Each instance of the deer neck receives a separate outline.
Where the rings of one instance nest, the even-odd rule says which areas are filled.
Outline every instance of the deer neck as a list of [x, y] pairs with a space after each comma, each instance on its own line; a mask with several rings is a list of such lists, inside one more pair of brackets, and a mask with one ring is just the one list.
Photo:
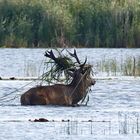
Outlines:
[[75, 78], [74, 78], [70, 84], [70, 85], [72, 88], [71, 94], [74, 102], [75, 104], [79, 102], [85, 95], [86, 93], [86, 89], [85, 84], [83, 78], [81, 79], [82, 78], [78, 79], [77, 77]]

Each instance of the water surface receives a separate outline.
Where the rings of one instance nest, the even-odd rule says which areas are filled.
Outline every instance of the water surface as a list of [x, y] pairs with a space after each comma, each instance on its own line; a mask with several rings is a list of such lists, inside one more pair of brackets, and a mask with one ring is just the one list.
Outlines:
[[[1, 80], [0, 84], [0, 139], [8, 140], [25, 139], [29, 139], [33, 140], [36, 139], [40, 140], [45, 139], [60, 139], [95, 139], [116, 139], [116, 140], [120, 139], [124, 140], [133, 139], [139, 139], [140, 125], [138, 127], [140, 116], [140, 82], [139, 78], [130, 78], [125, 77], [125, 79], [120, 77], [121, 78], [109, 80], [97, 80], [96, 84], [93, 88], [92, 86], [92, 90], [89, 94], [89, 101], [87, 106], [73, 107], [47, 106], [20, 106], [20, 95], [27, 90], [33, 86], [39, 84], [39, 82], [29, 81], [17, 81], [19, 80], [11, 81]], [[35, 71], [33, 76], [37, 76], [42, 72], [38, 68], [45, 59], [43, 56], [45, 49], [0, 49], [0, 76], [27, 76], [26, 64], [30, 62], [30, 64], [35, 64], [37, 70]], [[119, 61], [120, 57], [126, 57], [127, 55], [134, 56], [140, 56], [140, 49], [78, 49], [77, 52], [80, 53], [80, 58], [84, 61], [85, 57], [83, 56], [87, 55], [89, 63], [93, 64], [100, 59], [107, 57], [116, 57]], [[33, 120], [40, 118], [46, 118], [51, 122], [40, 123], [42, 122], [28, 122], [29, 119]], [[101, 72], [98, 76], [102, 76]], [[62, 120], [67, 121], [62, 123]]]

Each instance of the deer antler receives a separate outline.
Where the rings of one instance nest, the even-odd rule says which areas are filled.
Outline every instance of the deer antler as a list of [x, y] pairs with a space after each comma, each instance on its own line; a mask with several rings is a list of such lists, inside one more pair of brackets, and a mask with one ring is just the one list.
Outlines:
[[82, 68], [84, 67], [87, 61], [87, 56], [85, 59], [85, 62], [79, 66]]
[[51, 51], [47, 51], [45, 52], [45, 56], [53, 60], [56, 65], [58, 72], [59, 70], [62, 71], [68, 69], [70, 69], [72, 71], [74, 70], [70, 67], [74, 67], [74, 63], [72, 62], [70, 58], [64, 55], [61, 55], [59, 51], [59, 55], [56, 57], [53, 52], [51, 49]]
[[73, 57], [76, 59], [77, 63], [81, 65], [80, 61], [78, 57], [75, 49], [74, 48], [74, 53], [73, 54], [69, 52], [68, 53]]
[[86, 56], [85, 61], [82, 65], [78, 57], [75, 49], [74, 48], [74, 53], [67, 52], [71, 55], [69, 56], [71, 56], [75, 58], [77, 62], [80, 66], [82, 68], [83, 68], [87, 61], [87, 57]]
[[54, 56], [52, 49], [51, 51], [47, 51], [45, 52], [45, 56], [52, 59], [52, 60], [56, 61], [56, 59], [55, 54]]

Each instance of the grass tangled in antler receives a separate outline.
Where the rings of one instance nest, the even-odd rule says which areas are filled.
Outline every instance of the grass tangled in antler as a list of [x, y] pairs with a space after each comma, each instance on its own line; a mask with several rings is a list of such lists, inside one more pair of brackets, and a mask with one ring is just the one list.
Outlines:
[[[75, 67], [75, 62], [72, 61], [72, 58], [67, 55], [65, 55], [61, 52], [64, 50], [60, 51], [56, 50], [54, 51], [57, 52], [57, 56], [55, 56], [52, 50], [50, 51], [46, 51], [45, 55], [48, 59], [46, 63], [45, 62], [45, 67], [47, 71], [43, 74], [42, 79], [44, 81], [49, 82], [47, 83], [60, 82], [68, 82], [72, 79], [71, 78], [68, 73], [68, 72], [70, 69]], [[63, 80], [62, 78], [63, 76]]]

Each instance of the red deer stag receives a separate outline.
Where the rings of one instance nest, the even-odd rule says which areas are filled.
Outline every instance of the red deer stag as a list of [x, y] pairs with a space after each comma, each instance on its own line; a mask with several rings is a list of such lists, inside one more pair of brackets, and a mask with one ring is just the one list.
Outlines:
[[[90, 86], [95, 84], [95, 80], [91, 78], [90, 73], [91, 75], [92, 67], [93, 66], [86, 64], [86, 59], [85, 62], [82, 64], [81, 64], [77, 56], [76, 51], [74, 51], [74, 54], [70, 53], [69, 54], [76, 59], [77, 63], [79, 64], [79, 68], [76, 68], [68, 72], [71, 77], [73, 78], [70, 84], [65, 85], [63, 84], [58, 84], [47, 86], [40, 86], [34, 87], [28, 90], [28, 91], [21, 95], [21, 105], [46, 105], [50, 104], [53, 105], [57, 105], [72, 106], [78, 104], [78, 102], [82, 100], [87, 94], [87, 90]], [[55, 57], [52, 51], [46, 53], [46, 56], [54, 60], [55, 62]]]

